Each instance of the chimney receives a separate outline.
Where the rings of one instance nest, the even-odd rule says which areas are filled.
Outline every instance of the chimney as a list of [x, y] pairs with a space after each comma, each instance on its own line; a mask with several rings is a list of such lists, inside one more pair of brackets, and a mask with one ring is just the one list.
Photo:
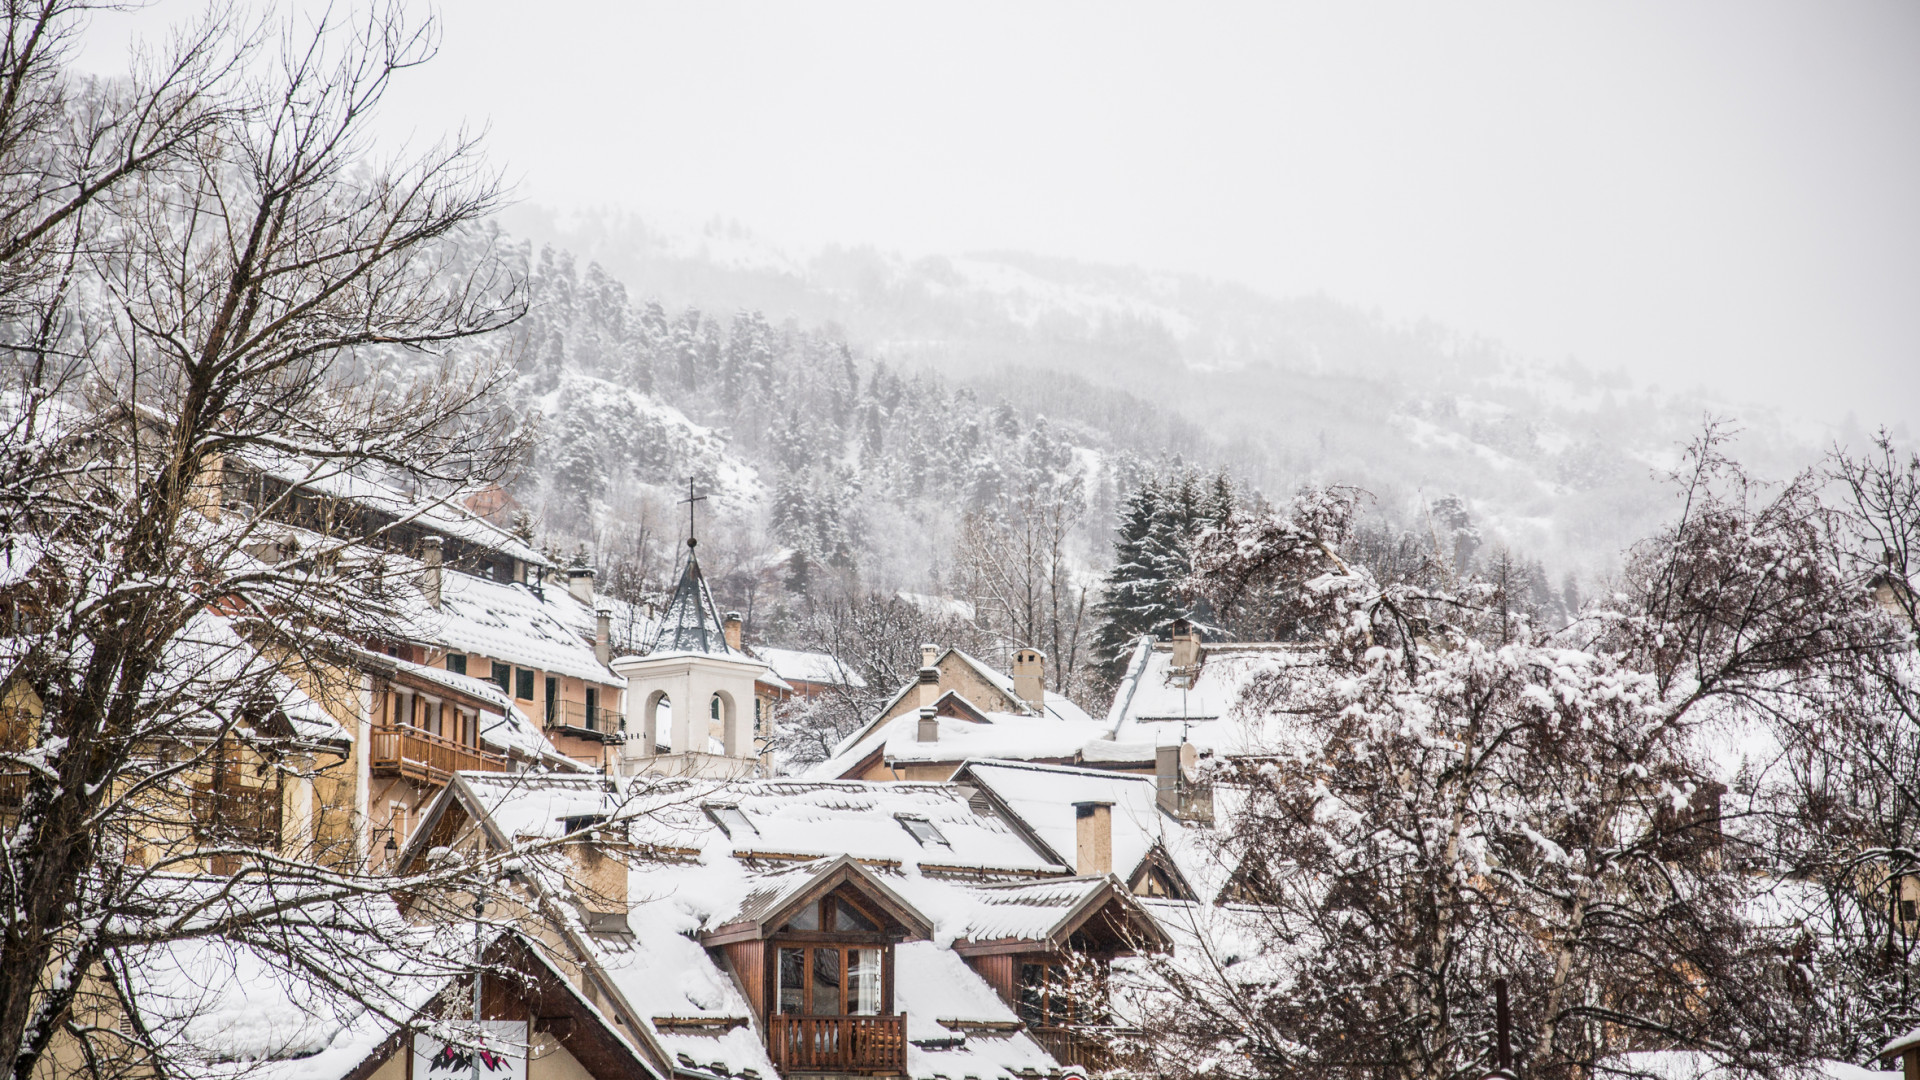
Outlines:
[[591, 566], [585, 565], [584, 561], [578, 561], [566, 570], [567, 588], [570, 594], [583, 604], [591, 606], [594, 602], [594, 582], [595, 572]]
[[1112, 872], [1112, 849], [1111, 802], [1080, 802], [1074, 804], [1076, 823], [1076, 858], [1075, 869], [1078, 876], [1104, 875]]
[[742, 651], [742, 618], [738, 612], [728, 612], [724, 617], [723, 630], [726, 643], [731, 650]]
[[939, 668], [929, 665], [921, 667], [917, 673], [918, 705], [923, 710], [932, 710], [939, 695]]
[[939, 647], [934, 644], [928, 643], [922, 645], [922, 667], [932, 667], [936, 666], [939, 654]]
[[1044, 654], [1035, 649], [1023, 648], [1015, 652], [1012, 672], [1015, 696], [1037, 713], [1044, 713]]
[[938, 741], [938, 721], [933, 707], [927, 706], [920, 709], [918, 715], [917, 741], [923, 743], [932, 743]]
[[610, 626], [612, 613], [610, 608], [602, 606], [596, 610], [595, 654], [600, 663], [605, 665], [610, 663], [611, 655]]
[[[621, 824], [600, 827], [565, 845], [571, 865], [569, 879], [577, 899], [584, 911], [587, 930], [600, 933], [630, 933], [626, 919], [629, 906], [629, 866], [620, 837], [624, 830]], [[563, 826], [573, 831], [594, 826], [591, 821], [563, 819]]]
[[1155, 762], [1156, 803], [1159, 808], [1177, 820], [1207, 822], [1213, 820], [1211, 786], [1196, 781], [1198, 753], [1194, 743], [1157, 746]]
[[1184, 618], [1174, 620], [1172, 627], [1172, 665], [1176, 670], [1189, 671], [1198, 665], [1201, 659], [1200, 636], [1190, 621]]
[[443, 539], [435, 535], [427, 535], [423, 541], [423, 561], [425, 565], [422, 580], [422, 589], [430, 606], [437, 610], [442, 606], [442, 583]]

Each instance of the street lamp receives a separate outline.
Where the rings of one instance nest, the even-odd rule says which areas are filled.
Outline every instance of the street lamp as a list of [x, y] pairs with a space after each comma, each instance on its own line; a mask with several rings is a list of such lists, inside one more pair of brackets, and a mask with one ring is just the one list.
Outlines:
[[473, 1018], [477, 1040], [482, 1044], [476, 1046], [471, 1056], [473, 1080], [481, 1080], [481, 1063], [484, 1038], [482, 1023], [482, 981], [484, 966], [482, 923], [487, 901], [484, 889], [476, 888], [473, 905], [475, 921], [475, 962], [473, 1000]]

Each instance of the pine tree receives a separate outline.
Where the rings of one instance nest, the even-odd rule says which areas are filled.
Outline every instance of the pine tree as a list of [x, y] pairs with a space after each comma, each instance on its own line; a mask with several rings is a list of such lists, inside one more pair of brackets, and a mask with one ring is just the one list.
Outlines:
[[1095, 611], [1102, 622], [1094, 643], [1094, 660], [1100, 671], [1117, 679], [1139, 635], [1154, 632], [1159, 624], [1172, 617], [1172, 582], [1167, 578], [1168, 564], [1165, 542], [1167, 532], [1162, 493], [1155, 478], [1145, 478], [1128, 499], [1114, 542], [1114, 564], [1103, 582], [1103, 598]]

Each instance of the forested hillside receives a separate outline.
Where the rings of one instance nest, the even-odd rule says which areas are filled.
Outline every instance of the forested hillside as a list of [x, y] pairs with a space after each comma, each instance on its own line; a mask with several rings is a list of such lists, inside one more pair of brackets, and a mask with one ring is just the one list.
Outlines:
[[1026, 640], [1060, 656], [1063, 686], [1090, 666], [1103, 613], [1101, 587], [1128, 502], [1154, 477], [1171, 489], [1224, 469], [1244, 499], [1282, 501], [1303, 483], [1354, 485], [1369, 493], [1362, 520], [1387, 543], [1415, 543], [1464, 571], [1508, 555], [1550, 616], [1618, 566], [1622, 550], [1671, 511], [1663, 475], [1707, 416], [1732, 417], [1749, 431], [1738, 450], [1759, 474], [1785, 475], [1815, 454], [1817, 439], [1701, 395], [1663, 392], [1567, 363], [1538, 365], [1436, 326], [1403, 325], [1317, 297], [1283, 301], [1213, 281], [1009, 255], [907, 261], [865, 250], [828, 250], [797, 260], [732, 227], [674, 240], [631, 222], [589, 221], [570, 231], [536, 220], [529, 227], [578, 243], [580, 250], [518, 238], [532, 308], [512, 332], [526, 410], [540, 414], [541, 446], [512, 489], [536, 538], [564, 558], [591, 550], [607, 588], [638, 600], [664, 589], [686, 527], [685, 482], [701, 492], [703, 554], [724, 603], [748, 615], [748, 633], [775, 644], [821, 646], [820, 606], [897, 598], [988, 654]]
[[1308, 481], [1357, 483], [1373, 492], [1397, 516], [1418, 519], [1431, 499], [1457, 493], [1489, 535], [1537, 554], [1558, 571], [1599, 572], [1617, 564], [1618, 551], [1668, 511], [1658, 478], [1710, 413], [1747, 429], [1737, 450], [1762, 475], [1786, 476], [1811, 458], [1828, 435], [1743, 403], [1739, 387], [1647, 387], [1565, 358], [1520, 357], [1462, 330], [1361, 311], [1325, 297], [1271, 298], [1246, 288], [1207, 279], [1004, 253], [912, 260], [867, 249], [780, 250], [729, 224], [673, 235], [629, 219], [585, 218], [562, 223], [525, 211], [513, 219], [525, 234], [551, 239], [604, 266], [638, 295], [724, 313], [747, 308], [812, 326], [830, 326], [860, 354], [882, 357], [897, 368], [939, 370], [984, 396], [1111, 430], [1150, 428], [1150, 440], [1175, 452], [1204, 457], [1190, 423], [1249, 480], [1274, 493]]

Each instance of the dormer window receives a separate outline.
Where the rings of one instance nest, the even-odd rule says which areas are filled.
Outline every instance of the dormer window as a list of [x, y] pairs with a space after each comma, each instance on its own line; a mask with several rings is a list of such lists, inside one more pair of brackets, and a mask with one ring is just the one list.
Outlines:
[[776, 933], [776, 987], [775, 1012], [791, 1016], [881, 1016], [886, 1008], [886, 975], [891, 959], [891, 941], [881, 926], [882, 920], [843, 895], [830, 894], [795, 911]]
[[951, 849], [951, 844], [931, 821], [923, 817], [900, 814], [895, 818], [923, 848], [937, 844]]
[[737, 805], [725, 804], [706, 804], [703, 808], [709, 816], [726, 834], [731, 839], [737, 840], [745, 836], [758, 835], [756, 830], [744, 813]]

